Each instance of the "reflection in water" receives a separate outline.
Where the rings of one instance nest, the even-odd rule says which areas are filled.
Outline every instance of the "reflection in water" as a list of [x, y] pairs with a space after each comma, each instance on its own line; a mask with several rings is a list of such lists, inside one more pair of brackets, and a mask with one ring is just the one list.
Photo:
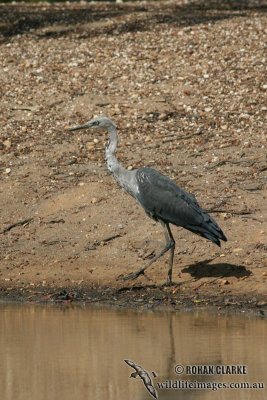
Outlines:
[[[208, 382], [265, 382], [267, 363], [267, 325], [265, 319], [215, 315], [200, 313], [137, 312], [96, 307], [92, 308], [75, 306], [62, 307], [0, 304], [0, 400], [47, 400], [62, 399], [66, 400], [101, 399], [115, 400], [125, 399], [144, 400], [152, 398], [146, 390], [140, 379], [128, 379], [133, 370], [122, 360], [129, 359], [140, 365], [149, 372], [156, 372], [157, 378], [152, 376], [154, 383], [169, 380], [185, 380]], [[168, 399], [267, 399], [266, 390], [222, 390], [214, 391], [192, 390], [163, 390], [157, 388], [159, 400]], [[247, 365], [247, 375], [178, 375], [173, 372], [175, 364], [188, 365]]]

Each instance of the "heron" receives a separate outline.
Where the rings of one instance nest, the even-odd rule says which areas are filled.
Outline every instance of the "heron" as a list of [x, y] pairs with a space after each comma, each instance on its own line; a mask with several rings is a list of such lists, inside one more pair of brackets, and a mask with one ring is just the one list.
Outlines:
[[162, 225], [166, 242], [165, 247], [157, 254], [145, 265], [135, 272], [130, 273], [122, 277], [123, 280], [134, 279], [145, 273], [147, 268], [167, 252], [170, 251], [169, 261], [169, 265], [166, 285], [172, 285], [172, 273], [175, 245], [175, 241], [170, 226], [170, 224], [182, 227], [209, 240], [220, 247], [220, 240], [227, 241], [226, 237], [214, 219], [200, 207], [194, 195], [188, 193], [168, 177], [149, 167], [143, 167], [133, 170], [127, 170], [120, 164], [116, 157], [116, 151], [118, 143], [118, 135], [115, 123], [110, 119], [104, 116], [97, 116], [84, 124], [68, 129], [72, 131], [90, 129], [94, 129], [107, 132], [109, 141], [105, 151], [105, 159], [108, 169], [122, 189], [134, 197], [143, 208], [148, 216]]

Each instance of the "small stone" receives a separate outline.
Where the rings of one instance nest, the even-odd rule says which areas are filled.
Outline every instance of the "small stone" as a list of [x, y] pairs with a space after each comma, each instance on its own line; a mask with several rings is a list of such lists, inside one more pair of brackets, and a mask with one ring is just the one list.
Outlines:
[[261, 300], [257, 302], [256, 305], [257, 306], [266, 306], [267, 304], [267, 302], [263, 300]]
[[167, 114], [165, 113], [161, 113], [158, 117], [159, 120], [163, 120], [167, 118]]
[[12, 140], [8, 139], [3, 142], [4, 145], [8, 150], [11, 146], [11, 141]]
[[240, 118], [245, 119], [249, 119], [250, 117], [250, 115], [245, 113], [242, 113], [240, 116]]
[[242, 249], [244, 248], [237, 248], [233, 249], [234, 254], [235, 253], [238, 253], [244, 250]]

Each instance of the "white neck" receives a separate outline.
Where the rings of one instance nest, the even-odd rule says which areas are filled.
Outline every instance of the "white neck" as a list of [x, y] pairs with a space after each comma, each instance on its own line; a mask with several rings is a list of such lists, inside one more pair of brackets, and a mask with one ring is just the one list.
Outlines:
[[121, 166], [117, 159], [115, 154], [116, 152], [118, 141], [118, 136], [117, 131], [115, 125], [109, 127], [108, 130], [109, 138], [109, 142], [108, 146], [105, 151], [105, 158], [107, 166], [109, 170], [112, 174], [120, 186], [130, 194], [134, 195], [135, 190], [133, 190], [133, 178], [134, 180], [133, 172], [127, 170]]
[[109, 143], [108, 146], [105, 151], [105, 158], [107, 166], [109, 170], [112, 174], [116, 174], [116, 171], [123, 167], [120, 165], [117, 159], [115, 154], [118, 143], [118, 136], [115, 125], [108, 128], [109, 139]]

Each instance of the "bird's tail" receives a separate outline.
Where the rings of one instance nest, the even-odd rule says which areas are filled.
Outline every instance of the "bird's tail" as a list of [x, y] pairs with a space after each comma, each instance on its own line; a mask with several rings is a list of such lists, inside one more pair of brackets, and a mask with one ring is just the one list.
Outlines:
[[206, 238], [207, 239], [211, 241], [220, 247], [221, 246], [220, 241], [220, 240], [227, 241], [227, 239], [223, 232], [216, 222], [212, 217], [207, 214], [205, 214], [203, 223], [202, 224], [197, 226], [193, 226], [187, 225], [186, 228], [194, 233]]

